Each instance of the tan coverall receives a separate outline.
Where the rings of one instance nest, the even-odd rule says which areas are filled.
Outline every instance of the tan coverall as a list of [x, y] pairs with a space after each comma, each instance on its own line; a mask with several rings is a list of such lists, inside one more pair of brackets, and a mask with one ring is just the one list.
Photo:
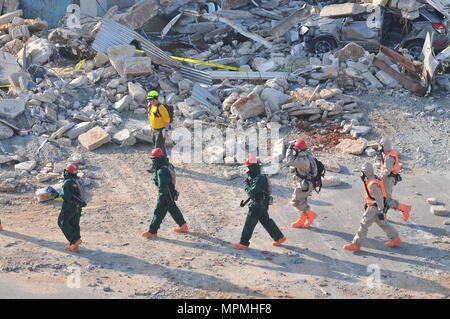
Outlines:
[[392, 194], [395, 181], [395, 177], [394, 177], [390, 174], [392, 170], [395, 166], [395, 158], [392, 156], [387, 156], [384, 163], [381, 168], [381, 174], [380, 178], [382, 179], [385, 189], [387, 196], [387, 206], [392, 209], [397, 209], [399, 202], [396, 200], [392, 198]]
[[367, 207], [363, 216], [360, 227], [352, 242], [361, 245], [367, 237], [368, 229], [374, 222], [384, 231], [389, 239], [392, 240], [399, 236], [397, 232], [394, 227], [385, 220], [380, 220], [377, 214], [383, 214], [384, 204], [383, 196], [381, 188], [378, 184], [374, 184], [370, 187], [372, 188], [373, 196], [375, 198], [377, 205]]
[[288, 149], [286, 157], [286, 161], [287, 165], [294, 167], [302, 177], [297, 176], [297, 173], [293, 175], [295, 187], [294, 191], [292, 195], [292, 201], [293, 205], [300, 213], [309, 210], [309, 206], [307, 202], [307, 198], [311, 195], [313, 189], [313, 185], [310, 181], [313, 177], [317, 175], [317, 166], [314, 158], [309, 152], [305, 151], [299, 151], [297, 157], [293, 149]]

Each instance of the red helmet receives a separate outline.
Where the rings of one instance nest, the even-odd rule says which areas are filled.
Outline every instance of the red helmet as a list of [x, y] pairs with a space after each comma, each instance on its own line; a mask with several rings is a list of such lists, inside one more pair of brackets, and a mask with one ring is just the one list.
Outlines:
[[257, 162], [257, 158], [253, 155], [248, 155], [246, 159], [245, 164], [247, 166], [251, 166], [252, 164], [256, 164]]
[[164, 156], [164, 153], [161, 148], [157, 148], [153, 149], [150, 155], [151, 158], [158, 158]]
[[70, 163], [69, 162], [66, 166], [66, 169], [69, 173], [74, 174], [78, 171], [79, 166], [78, 163], [74, 162]]
[[307, 145], [305, 141], [303, 140], [297, 140], [294, 145], [293, 147], [297, 149], [304, 150], [307, 148]]

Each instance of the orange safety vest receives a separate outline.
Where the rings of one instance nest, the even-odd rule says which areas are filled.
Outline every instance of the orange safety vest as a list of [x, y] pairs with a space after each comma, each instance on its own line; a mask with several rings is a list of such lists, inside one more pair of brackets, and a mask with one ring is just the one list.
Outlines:
[[387, 196], [387, 194], [385, 190], [384, 185], [382, 181], [378, 179], [372, 179], [366, 182], [367, 191], [368, 189], [369, 193], [369, 194], [364, 190], [365, 199], [368, 206], [374, 206], [377, 204], [375, 198], [374, 199], [374, 194], [372, 189], [372, 185], [377, 184], [379, 185], [382, 191], [383, 197], [386, 198]]
[[383, 165], [385, 162], [387, 157], [390, 156], [390, 157], [394, 157], [395, 161], [394, 167], [393, 168], [390, 173], [394, 174], [398, 174], [399, 173], [401, 169], [401, 165], [400, 165], [397, 152], [394, 150], [392, 150], [383, 155]]

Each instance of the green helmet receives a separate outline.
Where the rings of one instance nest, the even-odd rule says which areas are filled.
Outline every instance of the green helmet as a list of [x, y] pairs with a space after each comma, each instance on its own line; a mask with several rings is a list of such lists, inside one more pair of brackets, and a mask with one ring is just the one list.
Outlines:
[[149, 92], [147, 96], [147, 100], [152, 100], [150, 99], [156, 98], [160, 95], [159, 94], [156, 90], [153, 90]]

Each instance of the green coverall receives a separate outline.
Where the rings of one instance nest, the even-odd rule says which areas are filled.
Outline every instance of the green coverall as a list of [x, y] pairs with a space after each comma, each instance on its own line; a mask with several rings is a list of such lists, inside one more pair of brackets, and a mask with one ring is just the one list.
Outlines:
[[259, 164], [254, 164], [249, 166], [249, 170], [248, 174], [250, 178], [246, 180], [246, 185], [245, 190], [250, 199], [249, 204], [249, 210], [242, 233], [240, 241], [241, 245], [249, 246], [251, 237], [256, 226], [259, 221], [273, 239], [276, 241], [284, 237], [282, 233], [273, 220], [269, 217], [268, 210], [269, 203], [268, 202], [268, 196], [264, 194], [268, 188], [268, 181], [266, 176], [261, 174], [261, 169]]
[[68, 171], [64, 170], [64, 180], [62, 190], [59, 195], [64, 201], [62, 207], [61, 211], [58, 218], [58, 225], [66, 238], [72, 246], [77, 240], [81, 238], [80, 233], [80, 220], [82, 208], [79, 202], [73, 196], [80, 198], [80, 191], [76, 182], [77, 174], [70, 174]]
[[157, 203], [149, 229], [149, 233], [156, 234], [163, 220], [168, 212], [179, 226], [183, 226], [186, 222], [180, 210], [173, 199], [175, 188], [172, 181], [172, 176], [168, 167], [169, 163], [167, 157], [163, 156], [164, 157], [152, 158], [155, 174], [153, 178], [153, 182], [159, 189]]

